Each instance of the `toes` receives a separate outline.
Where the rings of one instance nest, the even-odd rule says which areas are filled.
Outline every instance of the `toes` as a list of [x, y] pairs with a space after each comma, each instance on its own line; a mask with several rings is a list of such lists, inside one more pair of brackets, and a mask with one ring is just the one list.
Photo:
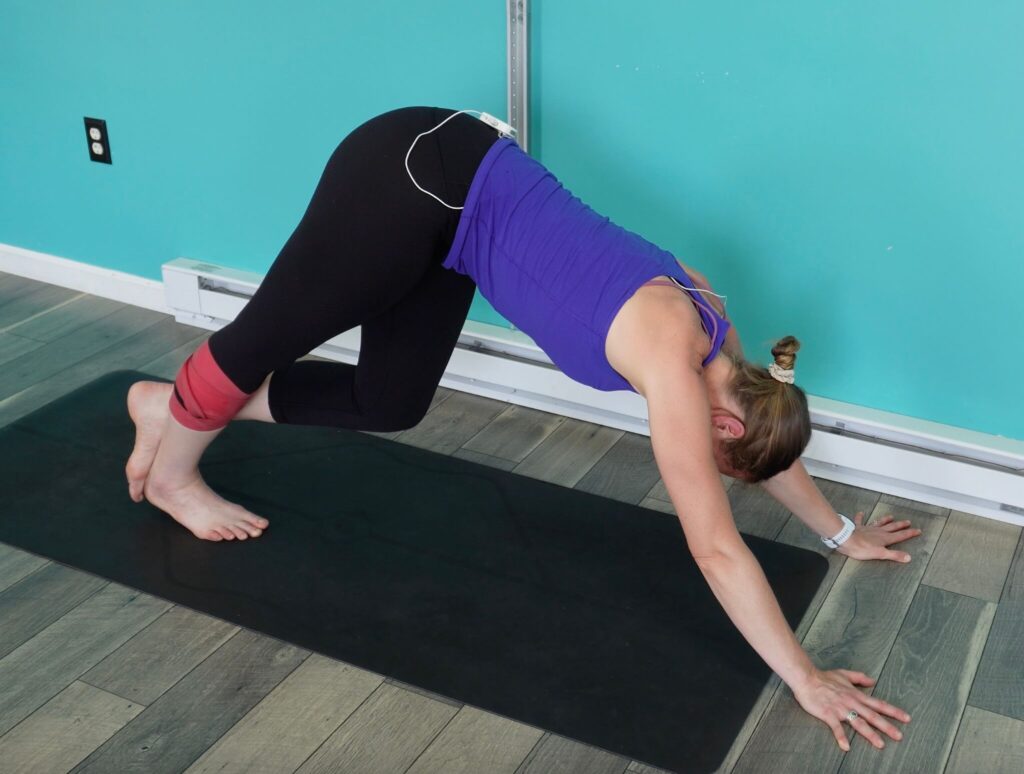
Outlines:
[[143, 498], [142, 492], [144, 481], [136, 481], [138, 480], [130, 482], [129, 487], [129, 493], [132, 500], [140, 503]]
[[145, 479], [149, 471], [145, 469], [134, 458], [125, 465], [125, 473], [127, 481], [132, 488], [137, 488]]
[[248, 511], [242, 506], [234, 504], [238, 518], [236, 524], [240, 525], [245, 524], [246, 528], [251, 526], [260, 530], [265, 529], [269, 526], [269, 521]]
[[259, 528], [252, 525], [252, 523], [243, 521], [233, 525], [237, 529], [244, 530], [250, 537], [257, 537], [262, 534], [262, 530]]
[[244, 540], [248, 537], [248, 533], [238, 525], [231, 524], [226, 527], [240, 540]]
[[223, 537], [215, 530], [210, 530], [204, 535], [197, 535], [197, 536], [211, 541], [216, 542], [223, 540]]
[[228, 528], [224, 526], [218, 526], [213, 529], [219, 534], [226, 540], [231, 540], [235, 539], [235, 534]]

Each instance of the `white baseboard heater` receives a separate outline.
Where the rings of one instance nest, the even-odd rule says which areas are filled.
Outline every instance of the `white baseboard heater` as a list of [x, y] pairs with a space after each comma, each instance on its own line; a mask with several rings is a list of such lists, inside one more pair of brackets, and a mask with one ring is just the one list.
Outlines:
[[[814, 434], [802, 460], [811, 475], [1024, 526], [1024, 442], [808, 395]], [[646, 400], [629, 391], [601, 392], [567, 378], [525, 333], [467, 320], [440, 385], [649, 436]], [[262, 280], [261, 275], [179, 257], [162, 266], [167, 305], [178, 321], [215, 331], [235, 318]], [[329, 340], [309, 354], [348, 363], [357, 362], [360, 339], [358, 327]]]

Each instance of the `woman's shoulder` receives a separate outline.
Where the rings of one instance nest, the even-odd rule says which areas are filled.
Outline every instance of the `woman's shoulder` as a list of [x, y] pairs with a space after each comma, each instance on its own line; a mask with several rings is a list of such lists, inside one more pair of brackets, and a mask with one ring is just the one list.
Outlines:
[[645, 372], [670, 359], [675, 362], [688, 361], [699, 371], [710, 350], [710, 343], [703, 329], [699, 314], [686, 295], [671, 287], [663, 286], [642, 286], [620, 307], [609, 328], [605, 343], [605, 354], [610, 365], [640, 393]]

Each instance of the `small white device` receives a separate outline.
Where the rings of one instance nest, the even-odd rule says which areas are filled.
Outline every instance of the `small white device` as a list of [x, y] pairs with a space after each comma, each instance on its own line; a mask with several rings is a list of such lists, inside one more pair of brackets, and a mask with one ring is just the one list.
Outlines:
[[464, 113], [470, 114], [474, 113], [479, 114], [477, 118], [498, 131], [500, 135], [515, 140], [516, 129], [500, 119], [485, 112], [469, 109], [465, 109], [453, 113], [431, 129], [417, 135], [410, 146], [405, 158], [405, 166], [408, 174], [416, 188], [430, 196], [448, 208], [460, 211], [464, 208], [448, 204], [432, 193], [421, 187], [414, 178], [409, 167], [409, 158], [418, 139], [435, 131], [457, 115]]
[[498, 130], [501, 135], [510, 138], [514, 138], [517, 132], [512, 126], [498, 118], [482, 111], [478, 119]]

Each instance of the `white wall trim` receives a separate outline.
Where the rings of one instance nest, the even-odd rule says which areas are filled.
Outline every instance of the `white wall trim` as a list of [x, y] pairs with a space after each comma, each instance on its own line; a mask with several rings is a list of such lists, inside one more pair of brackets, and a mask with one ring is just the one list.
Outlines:
[[[808, 395], [814, 431], [803, 459], [808, 471], [819, 477], [1024, 526], [1024, 441], [988, 434]], [[602, 392], [568, 379], [524, 333], [468, 320], [441, 382], [443, 386], [633, 432], [649, 435], [646, 400], [629, 391]], [[183, 258], [163, 264], [163, 283], [9, 245], [0, 245], [0, 270], [173, 315], [180, 322], [215, 331], [235, 318], [262, 280], [262, 275]], [[327, 341], [311, 353], [342, 362], [356, 363], [360, 339], [358, 327]]]
[[0, 271], [106, 298], [172, 315], [172, 310], [168, 307], [162, 282], [115, 270], [106, 269], [85, 263], [11, 245], [0, 243]]

